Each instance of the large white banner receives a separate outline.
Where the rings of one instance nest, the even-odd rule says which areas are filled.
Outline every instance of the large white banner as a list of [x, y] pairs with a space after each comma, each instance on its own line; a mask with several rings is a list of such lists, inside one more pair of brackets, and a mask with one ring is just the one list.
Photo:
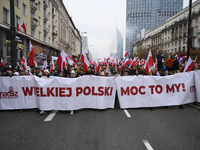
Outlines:
[[115, 78], [113, 77], [84, 76], [79, 78], [72, 78], [52, 77], [48, 78], [44, 77], [39, 78], [35, 76], [17, 76], [12, 78], [8, 77], [4, 77], [0, 78], [0, 109], [17, 109], [38, 108], [41, 110], [75, 110], [85, 108], [91, 108], [100, 109], [113, 108], [114, 106], [115, 95], [116, 93]]
[[188, 73], [181, 73], [169, 76], [160, 77], [156, 76], [135, 76], [117, 77], [116, 80], [117, 91], [119, 100], [120, 106], [123, 109], [128, 108], [149, 107], [157, 107], [162, 106], [179, 105], [194, 102], [195, 100], [195, 87], [194, 72], [190, 72]]
[[195, 72], [195, 84], [196, 96], [197, 102], [200, 102], [200, 70], [196, 71]]

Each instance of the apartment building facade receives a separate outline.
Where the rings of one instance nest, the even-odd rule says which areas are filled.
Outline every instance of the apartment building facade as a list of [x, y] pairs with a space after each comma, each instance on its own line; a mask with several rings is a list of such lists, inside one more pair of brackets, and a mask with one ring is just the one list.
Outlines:
[[[16, 30], [17, 28], [17, 22], [19, 25], [19, 31], [16, 31], [16, 41], [17, 61], [21, 60], [23, 56], [25, 57], [29, 57], [29, 43], [30, 39], [35, 51], [36, 55], [35, 60], [48, 60], [50, 56], [59, 56], [61, 50], [63, 50], [70, 55], [76, 55], [80, 54], [81, 46], [81, 37], [78, 30], [75, 27], [72, 20], [70, 19], [69, 14], [67, 15], [62, 12], [60, 14], [60, 10], [66, 10], [62, 0], [15, 0], [15, 18]], [[0, 0], [1, 5], [0, 8], [0, 57], [3, 57], [4, 63], [10, 62], [11, 58], [11, 46], [10, 28], [11, 23], [10, 20], [10, 0]], [[65, 20], [69, 21], [65, 27], [61, 21], [61, 20]], [[68, 44], [69, 48], [66, 50], [62, 43]], [[22, 29], [22, 24], [25, 24], [26, 28], [26, 35], [23, 27]], [[60, 3], [62, 3], [62, 9], [60, 9]]]
[[59, 20], [60, 24], [59, 25], [59, 33], [60, 45], [60, 49], [64, 50], [66, 53], [74, 57], [78, 57], [78, 56], [81, 52], [81, 37], [80, 33], [76, 27], [75, 27], [74, 23], [67, 10], [62, 0], [57, 0], [57, 3], [59, 7], [59, 13], [60, 11]]
[[[166, 19], [165, 23], [154, 29], [145, 33], [145, 37], [139, 40], [134, 44], [133, 49], [133, 54], [135, 54], [139, 51], [143, 49], [148, 49], [149, 47], [154, 48], [158, 48], [156, 49], [161, 50], [165, 53], [169, 53], [173, 54], [181, 52], [186, 52], [187, 50], [188, 27], [188, 25], [189, 7], [186, 7], [181, 11], [167, 20]], [[198, 0], [192, 4], [192, 18], [191, 27], [193, 27], [192, 49], [200, 49], [200, 0]]]

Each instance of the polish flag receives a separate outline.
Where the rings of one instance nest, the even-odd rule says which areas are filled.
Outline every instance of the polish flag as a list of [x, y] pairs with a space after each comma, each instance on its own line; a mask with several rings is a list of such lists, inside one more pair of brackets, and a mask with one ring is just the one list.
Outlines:
[[17, 31], [19, 31], [19, 20], [17, 20]]
[[76, 60], [67, 54], [66, 53], [66, 58], [69, 64], [72, 65], [76, 63], [78, 61]]
[[153, 68], [153, 64], [154, 66], [153, 61], [151, 50], [149, 50], [149, 53], [146, 61], [146, 65], [145, 70], [146, 68], [146, 73], [148, 76], [148, 74]]
[[36, 67], [38, 67], [37, 62], [38, 61], [34, 61], [35, 68]]
[[126, 67], [129, 63], [130, 62], [129, 58], [126, 58], [126, 59], [121, 68], [121, 74], [124, 69], [124, 67]]
[[23, 55], [22, 62], [25, 63], [25, 59]]
[[20, 26], [24, 29], [24, 33], [27, 34], [27, 27], [26, 22], [22, 22], [24, 23]]
[[62, 72], [63, 71], [66, 64], [66, 56], [67, 54], [62, 50], [57, 60], [57, 64], [60, 68]]
[[25, 60], [23, 68], [25, 70], [27, 70], [27, 59], [25, 57]]
[[99, 73], [100, 66], [98, 62], [98, 59], [95, 66], [95, 72], [98, 73]]
[[29, 46], [29, 54], [30, 62], [30, 66], [33, 66], [34, 64], [34, 57], [36, 56], [35, 52], [31, 43], [31, 41], [30, 39]]
[[3, 66], [3, 58], [1, 58], [0, 67]]
[[44, 71], [47, 67], [47, 60], [45, 60], [43, 66]]
[[84, 50], [82, 50], [82, 53], [80, 59], [83, 63], [84, 65], [84, 72], [88, 71], [87, 70], [87, 67], [89, 67], [89, 62], [86, 55]]
[[57, 43], [58, 48], [59, 47], [59, 43]]
[[197, 61], [197, 55], [194, 62], [196, 63]]
[[124, 56], [126, 57], [128, 55], [128, 51], [126, 51]]
[[194, 65], [195, 65], [195, 61], [194, 63], [193, 61], [189, 56], [189, 58], [183, 72], [187, 72], [191, 71]]
[[129, 67], [134, 66], [132, 65], [136, 65], [136, 64], [138, 57], [134, 57], [134, 58], [132, 62]]

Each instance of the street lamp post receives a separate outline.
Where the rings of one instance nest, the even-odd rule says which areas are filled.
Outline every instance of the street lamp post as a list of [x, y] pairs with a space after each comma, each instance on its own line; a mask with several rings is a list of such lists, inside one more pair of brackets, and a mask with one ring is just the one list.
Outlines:
[[188, 25], [188, 33], [187, 46], [187, 61], [189, 58], [191, 45], [192, 40], [191, 42], [190, 32], [191, 30], [190, 31], [191, 27], [191, 12], [192, 4], [192, 0], [190, 0], [189, 5], [189, 12]]
[[11, 25], [10, 29], [11, 37], [11, 68], [13, 73], [15, 66], [16, 68], [16, 41], [15, 43], [16, 34], [15, 19], [15, 11], [14, 0], [10, 0], [10, 11]]

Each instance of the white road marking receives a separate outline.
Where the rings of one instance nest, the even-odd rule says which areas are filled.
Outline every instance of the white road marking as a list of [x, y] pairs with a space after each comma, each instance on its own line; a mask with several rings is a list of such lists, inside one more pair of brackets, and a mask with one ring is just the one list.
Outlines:
[[143, 140], [144, 145], [146, 146], [147, 150], [154, 150], [150, 144], [147, 140]]
[[131, 116], [127, 110], [125, 109], [124, 111], [128, 118], [132, 117]]
[[53, 110], [47, 117], [44, 121], [45, 122], [52, 121], [52, 120], [58, 111], [59, 110]]

